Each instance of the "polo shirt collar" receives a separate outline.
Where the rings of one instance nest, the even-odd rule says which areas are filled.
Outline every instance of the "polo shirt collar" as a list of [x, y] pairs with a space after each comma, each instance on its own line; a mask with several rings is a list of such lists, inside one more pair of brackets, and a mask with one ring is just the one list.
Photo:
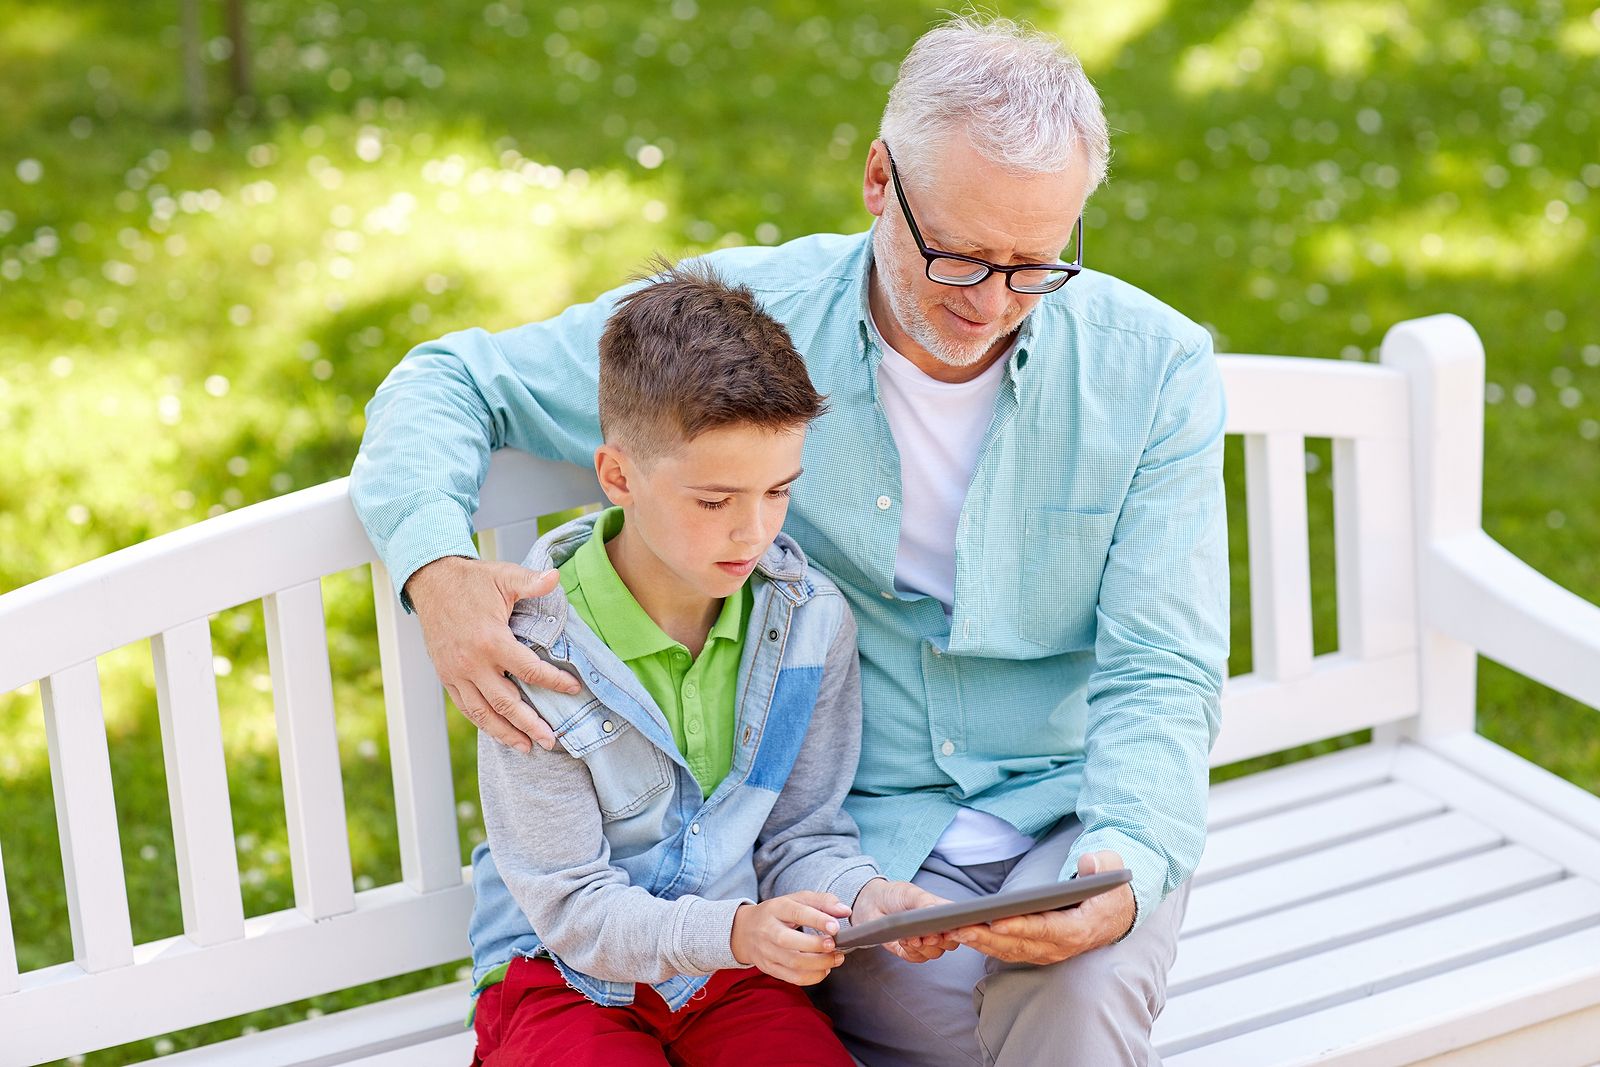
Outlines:
[[[597, 634], [621, 661], [631, 661], [680, 647], [643, 609], [617, 573], [605, 548], [605, 543], [621, 531], [625, 516], [620, 508], [612, 507], [601, 513], [594, 525], [592, 535], [573, 553], [572, 560], [578, 582], [597, 622]], [[721, 609], [708, 633], [708, 641], [719, 639], [737, 641], [744, 635], [745, 598], [742, 588], [739, 593], [725, 598]]]

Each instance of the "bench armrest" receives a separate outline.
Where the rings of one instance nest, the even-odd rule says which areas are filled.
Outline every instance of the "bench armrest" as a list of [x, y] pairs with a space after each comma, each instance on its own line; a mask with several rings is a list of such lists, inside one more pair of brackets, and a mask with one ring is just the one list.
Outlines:
[[1421, 562], [1421, 604], [1424, 623], [1478, 650], [1481, 654], [1591, 707], [1600, 708], [1600, 609], [1540, 574], [1480, 530], [1426, 545]]

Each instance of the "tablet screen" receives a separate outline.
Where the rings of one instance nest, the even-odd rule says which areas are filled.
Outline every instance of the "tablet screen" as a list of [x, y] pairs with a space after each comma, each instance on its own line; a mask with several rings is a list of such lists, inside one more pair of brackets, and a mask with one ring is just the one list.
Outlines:
[[898, 913], [850, 927], [840, 932], [834, 941], [840, 949], [849, 949], [942, 932], [1012, 916], [1031, 914], [1069, 907], [1131, 881], [1131, 871], [1121, 869], [1077, 877], [1057, 883], [1002, 891], [995, 894]]

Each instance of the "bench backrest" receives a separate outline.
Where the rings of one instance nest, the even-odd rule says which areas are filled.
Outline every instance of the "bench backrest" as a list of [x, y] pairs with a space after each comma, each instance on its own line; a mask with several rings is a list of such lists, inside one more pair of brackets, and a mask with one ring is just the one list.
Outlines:
[[[460, 959], [471, 900], [463, 876], [442, 698], [415, 619], [401, 612], [340, 480], [249, 507], [126, 549], [0, 597], [0, 692], [40, 682], [74, 953], [74, 961], [19, 974], [3, 878], [0, 882], [0, 1026], [8, 1055], [30, 1063], [113, 1045]], [[1443, 316], [1398, 326], [1385, 341], [1384, 366], [1282, 357], [1222, 356], [1231, 433], [1244, 435], [1255, 671], [1228, 684], [1216, 764], [1370, 727], [1421, 728], [1426, 692], [1442, 691], [1439, 714], [1470, 717], [1471, 665], [1451, 661], [1435, 686], [1417, 624], [1417, 531], [1447, 520], [1476, 526], [1481, 463], [1481, 347], [1461, 320]], [[295, 907], [248, 919], [243, 915], [208, 616], [257, 599], [264, 604]], [[371, 564], [402, 866], [400, 882], [357, 892], [353, 882], [320, 579]], [[185, 933], [137, 946], [132, 939], [96, 657], [148, 637], [151, 641]], [[519, 561], [534, 538], [536, 517], [598, 499], [591, 473], [502, 452], [494, 460], [476, 520], [485, 556]], [[1339, 651], [1313, 658], [1305, 455], [1306, 437], [1333, 438]], [[1449, 437], [1453, 468], [1444, 479], [1433, 442]]]

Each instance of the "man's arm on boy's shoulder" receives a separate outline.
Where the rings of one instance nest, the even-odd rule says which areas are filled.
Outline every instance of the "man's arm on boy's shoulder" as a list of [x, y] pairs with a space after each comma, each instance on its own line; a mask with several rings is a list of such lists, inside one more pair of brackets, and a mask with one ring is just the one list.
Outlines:
[[418, 611], [430, 657], [444, 685], [468, 719], [504, 743], [525, 748], [533, 739], [550, 746], [554, 738], [503, 675], [510, 673], [535, 686], [561, 689], [560, 678], [542, 669], [511, 640], [505, 624], [513, 602], [548, 589], [512, 563], [479, 561], [472, 539], [472, 521], [492, 451], [508, 446], [547, 458], [587, 465], [598, 441], [597, 382], [598, 341], [608, 315], [624, 288], [550, 318], [496, 334], [479, 329], [463, 330], [417, 346], [388, 375], [366, 407], [367, 424], [350, 480], [353, 504], [405, 607]]
[[550, 752], [536, 746], [525, 755], [479, 734], [479, 777], [484, 819], [496, 868], [541, 941], [561, 960], [581, 972], [603, 980], [656, 983], [675, 975], [700, 975], [741, 966], [730, 948], [734, 914], [745, 899], [710, 900], [692, 895], [666, 901], [631, 883], [626, 873], [611, 864], [597, 797], [587, 765], [558, 746]]
[[842, 806], [856, 772], [861, 746], [861, 697], [856, 625], [847, 605], [842, 607], [842, 620], [827, 653], [817, 698], [805, 739], [757, 841], [754, 860], [763, 899], [806, 889], [831, 893], [851, 907], [864, 885], [882, 875], [873, 859], [861, 853], [858, 828]]

